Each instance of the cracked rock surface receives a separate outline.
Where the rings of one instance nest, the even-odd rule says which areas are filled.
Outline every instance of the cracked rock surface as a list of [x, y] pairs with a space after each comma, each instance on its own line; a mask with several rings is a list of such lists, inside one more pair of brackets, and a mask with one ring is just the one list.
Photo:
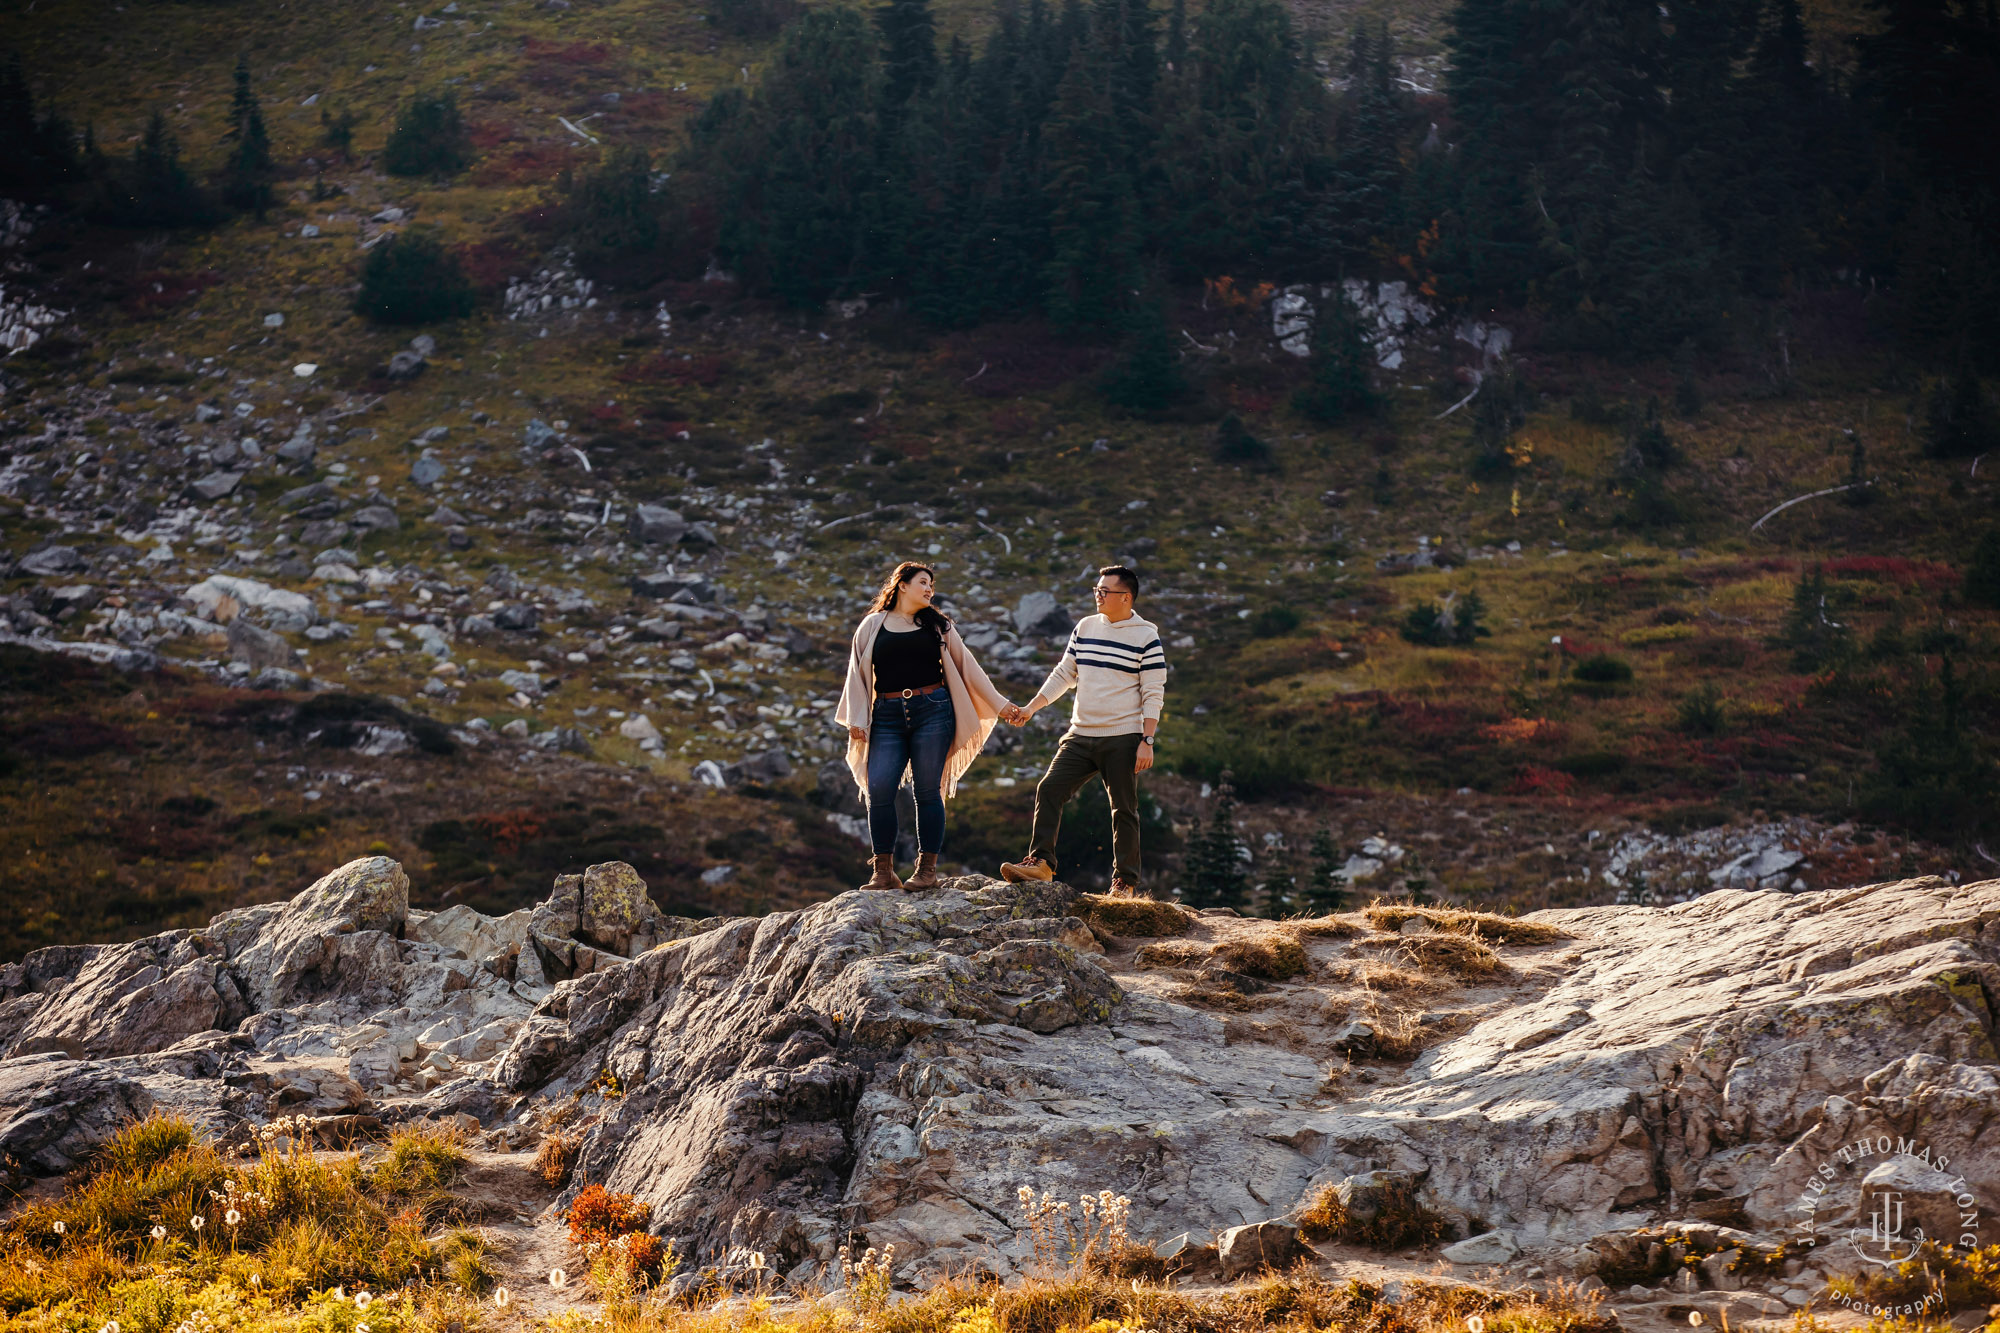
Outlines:
[[[1680, 1218], [1785, 1234], [1807, 1183], [1842, 1146], [1883, 1137], [1930, 1152], [1931, 1163], [1886, 1151], [1827, 1196], [1820, 1226], [1865, 1212], [1869, 1191], [1952, 1187], [2000, 1198], [1999, 881], [1957, 886], [1931, 879], [1807, 894], [1722, 890], [1671, 908], [1612, 907], [1533, 913], [1569, 936], [1549, 944], [1499, 944], [1500, 968], [1479, 982], [1404, 977], [1406, 1025], [1423, 1034], [1413, 1058], [1347, 1063], [1335, 1046], [1357, 1002], [1380, 999], [1384, 957], [1421, 958], [1403, 933], [1203, 917], [1170, 949], [1092, 932], [1074, 889], [962, 877], [923, 894], [854, 891], [796, 912], [701, 922], [661, 915], [632, 868], [614, 863], [560, 879], [547, 903], [501, 918], [410, 910], [401, 867], [370, 857], [342, 867], [296, 897], [126, 945], [49, 948], [0, 970], [0, 1145], [36, 1171], [62, 1171], [120, 1121], [159, 1105], [220, 1130], [297, 1111], [371, 1113], [384, 1120], [468, 1114], [518, 1141], [559, 1123], [580, 1139], [573, 1187], [597, 1182], [652, 1203], [654, 1225], [707, 1265], [760, 1249], [783, 1271], [812, 1274], [851, 1238], [895, 1246], [906, 1277], [975, 1266], [1006, 1273], [1025, 1257], [1015, 1223], [1017, 1189], [1130, 1195], [1134, 1235], [1204, 1237], [1291, 1214], [1322, 1187], [1373, 1172], [1405, 1173], [1459, 1236], [1504, 1232], [1506, 1250], [1586, 1273], [1591, 1238]], [[1304, 947], [1305, 972], [1267, 985], [1198, 963], [1280, 932]]]

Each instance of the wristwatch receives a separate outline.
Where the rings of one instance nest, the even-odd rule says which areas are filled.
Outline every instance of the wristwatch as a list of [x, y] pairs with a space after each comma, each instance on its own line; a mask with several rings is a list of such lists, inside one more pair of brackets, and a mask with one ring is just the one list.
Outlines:
[[1150, 746], [1155, 744], [1157, 737], [1142, 736], [1140, 744]]

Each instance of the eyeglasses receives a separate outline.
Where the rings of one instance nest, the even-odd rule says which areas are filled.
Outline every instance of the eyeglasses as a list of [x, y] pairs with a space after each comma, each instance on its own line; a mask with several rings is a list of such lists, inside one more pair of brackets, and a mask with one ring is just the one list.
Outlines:
[[1110, 587], [1103, 585], [1095, 585], [1091, 590], [1094, 597], [1122, 596], [1131, 596], [1130, 591], [1122, 588]]

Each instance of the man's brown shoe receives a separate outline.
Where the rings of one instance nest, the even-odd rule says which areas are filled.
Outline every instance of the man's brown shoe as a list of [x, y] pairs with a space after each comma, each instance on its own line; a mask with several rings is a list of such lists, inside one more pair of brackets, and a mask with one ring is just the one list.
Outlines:
[[859, 887], [863, 889], [900, 890], [904, 889], [904, 884], [896, 875], [893, 868], [894, 858], [892, 854], [874, 855], [870, 861], [872, 872], [870, 880]]
[[1108, 896], [1115, 897], [1140, 898], [1151, 898], [1137, 885], [1120, 877], [1113, 877], [1108, 892]]
[[914, 891], [928, 890], [936, 887], [938, 883], [938, 876], [936, 868], [937, 854], [919, 852], [915, 870], [911, 878], [904, 883], [905, 890]]
[[1040, 858], [1030, 855], [1015, 863], [1003, 863], [1000, 868], [1003, 879], [1011, 883], [1034, 882], [1045, 882], [1053, 880], [1054, 869]]

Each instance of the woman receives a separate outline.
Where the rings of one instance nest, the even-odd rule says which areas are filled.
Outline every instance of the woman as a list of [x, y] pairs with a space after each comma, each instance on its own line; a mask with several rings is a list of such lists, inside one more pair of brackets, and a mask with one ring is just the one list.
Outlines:
[[[995, 689], [948, 618], [933, 606], [935, 574], [927, 565], [905, 561], [891, 572], [853, 636], [847, 679], [835, 720], [848, 728], [847, 762], [867, 801], [873, 872], [864, 889], [929, 889], [937, 884], [936, 864], [945, 829], [945, 802], [985, 743], [997, 719], [1013, 706]], [[894, 847], [898, 831], [895, 795], [906, 768], [913, 774], [919, 850], [915, 872], [907, 885], [894, 874]]]

